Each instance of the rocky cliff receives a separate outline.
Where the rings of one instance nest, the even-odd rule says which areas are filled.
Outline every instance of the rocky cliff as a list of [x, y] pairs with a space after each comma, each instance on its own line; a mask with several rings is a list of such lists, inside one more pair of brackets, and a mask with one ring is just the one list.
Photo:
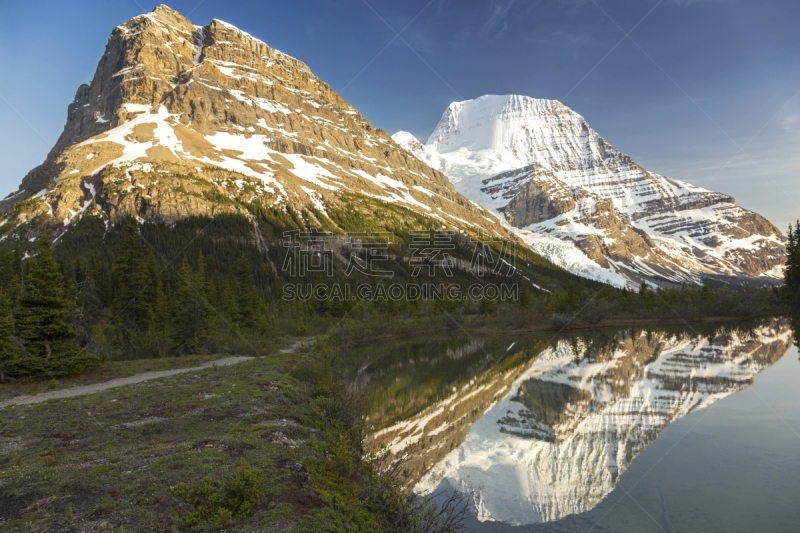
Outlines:
[[456, 192], [447, 178], [399, 147], [385, 132], [375, 128], [305, 65], [219, 19], [200, 27], [166, 6], [158, 6], [153, 12], [135, 17], [114, 29], [92, 80], [78, 89], [63, 132], [44, 163], [25, 176], [19, 190], [0, 202], [2, 239], [13, 233], [26, 238], [37, 234], [43, 225], [64, 232], [89, 209], [113, 222], [127, 216], [170, 221], [189, 216], [245, 211], [243, 206], [250, 202], [285, 209], [291, 205], [314, 226], [323, 221], [330, 206], [358, 210], [360, 197], [400, 205], [425, 216], [432, 226], [509, 235], [493, 215]]
[[393, 137], [424, 162], [448, 175], [458, 191], [500, 215], [531, 248], [575, 273], [620, 285], [636, 286], [643, 281], [659, 284], [701, 283], [709, 279], [731, 282], [771, 283], [781, 278], [785, 253], [784, 240], [779, 231], [762, 216], [737, 206], [733, 198], [647, 171], [627, 155], [613, 148], [578, 114], [557, 101], [517, 96], [489, 96], [451, 104], [424, 145], [403, 131]]

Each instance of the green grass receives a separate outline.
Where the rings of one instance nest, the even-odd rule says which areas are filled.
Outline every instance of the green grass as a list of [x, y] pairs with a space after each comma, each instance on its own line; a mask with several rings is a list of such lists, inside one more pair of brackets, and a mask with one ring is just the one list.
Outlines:
[[[345, 369], [350, 366], [334, 335], [303, 353], [281, 353], [282, 344], [274, 343], [273, 353], [227, 367], [213, 367], [113, 389], [91, 395], [0, 409], [0, 531], [122, 531], [129, 532], [173, 531], [312, 532], [455, 532], [453, 528], [432, 518], [433, 505], [407, 496], [397, 480], [383, 477], [362, 448], [364, 435], [359, 401], [346, 390]], [[166, 368], [180, 361], [191, 367], [211, 358], [192, 358], [117, 362], [73, 381], [96, 382], [110, 377]], [[16, 383], [11, 387], [18, 392], [34, 384]]]
[[[247, 520], [231, 520], [242, 531], [280, 531], [303, 530], [303, 519], [324, 504], [310, 484], [303, 461], [320, 454], [309, 446], [311, 409], [305, 386], [287, 373], [296, 357], [288, 354], [263, 357], [231, 367], [210, 369], [180, 375], [82, 397], [3, 409], [0, 425], [0, 525], [4, 531], [43, 531], [92, 530], [105, 523], [110, 531], [167, 531], [187, 529], [185, 518], [197, 509], [173, 493], [171, 487], [229, 478], [243, 462], [265, 481], [255, 502], [248, 507]], [[119, 363], [128, 371], [163, 368], [159, 360]], [[202, 359], [190, 358], [194, 365]]]
[[191, 356], [133, 360], [125, 361], [105, 361], [96, 368], [84, 374], [70, 377], [50, 380], [31, 380], [0, 383], [0, 401], [23, 395], [30, 395], [78, 386], [92, 384], [130, 376], [142, 373], [193, 367], [218, 359], [226, 357], [225, 355], [191, 355]]

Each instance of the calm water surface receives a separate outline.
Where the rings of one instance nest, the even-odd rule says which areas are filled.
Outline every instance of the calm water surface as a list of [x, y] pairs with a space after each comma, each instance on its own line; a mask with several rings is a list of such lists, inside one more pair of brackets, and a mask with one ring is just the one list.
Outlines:
[[800, 364], [788, 321], [777, 319], [714, 329], [703, 327], [604, 330], [559, 336], [543, 335], [462, 336], [404, 340], [369, 348], [372, 357], [359, 376], [367, 391], [372, 447], [387, 447], [395, 457], [402, 457], [408, 482], [423, 493], [459, 490], [470, 495], [474, 511], [469, 524], [471, 531], [570, 531], [669, 532], [800, 531]]

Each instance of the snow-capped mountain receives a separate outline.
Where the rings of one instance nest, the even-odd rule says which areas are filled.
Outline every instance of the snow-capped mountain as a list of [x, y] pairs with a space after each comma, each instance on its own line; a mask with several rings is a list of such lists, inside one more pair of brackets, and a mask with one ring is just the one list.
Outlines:
[[779, 231], [763, 217], [736, 205], [733, 198], [644, 170], [629, 156], [616, 150], [588, 125], [584, 118], [559, 102], [520, 96], [487, 96], [451, 104], [424, 145], [407, 132], [399, 132], [392, 137], [417, 157], [448, 176], [458, 191], [501, 216], [531, 248], [573, 272], [619, 285], [636, 285], [644, 280], [659, 283], [702, 283], [704, 278], [728, 281], [771, 281], [780, 277], [785, 254], [784, 241]]
[[375, 128], [303, 63], [272, 48], [256, 38], [218, 19], [199, 27], [163, 4], [114, 28], [91, 83], [81, 86], [69, 108], [65, 129], [44, 163], [25, 176], [19, 190], [0, 202], [0, 239], [12, 232], [25, 239], [38, 235], [43, 225], [66, 232], [88, 209], [113, 222], [127, 216], [170, 221], [191, 216], [236, 212], [247, 215], [246, 205], [256, 201], [266, 208], [292, 208], [312, 226], [325, 226], [327, 209], [353, 210], [370, 199], [405, 207], [428, 220], [431, 226], [511, 236], [495, 216], [457, 193], [447, 178], [401, 149], [384, 131]]
[[482, 376], [411, 418], [374, 433], [371, 440], [387, 447], [397, 458], [402, 456], [418, 492], [429, 493], [448, 486], [473, 495], [477, 518], [519, 524], [546, 522], [591, 509], [609, 493], [635, 458], [668, 424], [752, 384], [757, 374], [777, 361], [792, 346], [792, 331], [786, 319], [773, 319], [750, 331], [729, 331], [710, 338], [659, 332], [619, 335], [614, 342], [598, 349], [564, 340], [540, 353], [533, 361]]

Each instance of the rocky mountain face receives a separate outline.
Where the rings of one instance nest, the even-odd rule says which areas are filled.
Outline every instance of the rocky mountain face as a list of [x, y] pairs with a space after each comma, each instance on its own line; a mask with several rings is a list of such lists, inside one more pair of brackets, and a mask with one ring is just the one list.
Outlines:
[[386, 447], [397, 457], [402, 457], [418, 491], [425, 493], [451, 488], [473, 494], [477, 519], [523, 524], [547, 522], [591, 509], [613, 490], [620, 477], [646, 446], [655, 440], [664, 427], [695, 410], [704, 408], [725, 397], [750, 385], [757, 374], [774, 363], [792, 346], [792, 331], [786, 319], [773, 319], [748, 332], [731, 331], [708, 337], [658, 332], [624, 334], [599, 347], [564, 340], [540, 353], [530, 362], [484, 374], [412, 417], [375, 432], [369, 442]]
[[609, 145], [581, 116], [559, 102], [519, 96], [487, 96], [451, 104], [424, 145], [407, 132], [399, 132], [392, 137], [421, 160], [448, 175], [458, 191], [501, 216], [531, 248], [575, 273], [619, 285], [636, 286], [644, 280], [661, 285], [688, 283], [693, 284], [712, 279], [729, 282], [771, 283], [780, 278], [785, 257], [784, 238], [766, 218], [737, 206], [733, 198], [644, 170], [629, 156]]
[[328, 208], [359, 209], [359, 199], [368, 198], [402, 206], [427, 217], [432, 226], [509, 235], [493, 215], [456, 192], [448, 179], [398, 146], [384, 131], [375, 128], [305, 65], [226, 23], [215, 19], [207, 26], [196, 26], [178, 12], [161, 5], [152, 12], [134, 18], [114, 29], [92, 80], [78, 89], [63, 132], [44, 163], [25, 176], [19, 190], [0, 202], [0, 239], [14, 233], [26, 238], [38, 234], [42, 225], [65, 231], [89, 209], [113, 222], [127, 216], [170, 221], [190, 216], [237, 212], [246, 214], [243, 204], [256, 201], [266, 207], [295, 208], [312, 226], [323, 222]]

